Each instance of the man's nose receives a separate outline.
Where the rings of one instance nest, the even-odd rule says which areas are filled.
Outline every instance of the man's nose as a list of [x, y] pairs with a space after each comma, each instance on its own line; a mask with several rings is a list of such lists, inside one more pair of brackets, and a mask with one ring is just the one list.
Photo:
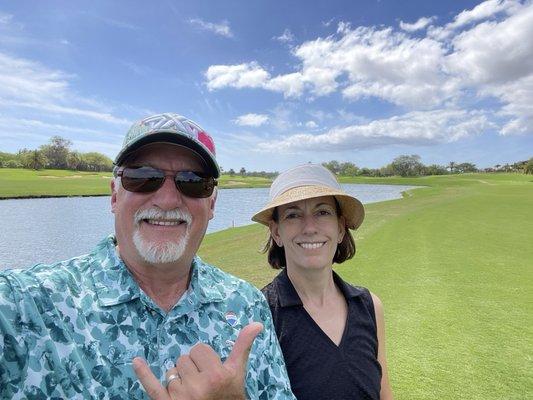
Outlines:
[[164, 210], [171, 210], [177, 208], [183, 204], [183, 194], [178, 190], [174, 181], [173, 176], [166, 176], [165, 180], [162, 186], [154, 193], [153, 197], [154, 205], [155, 205]]

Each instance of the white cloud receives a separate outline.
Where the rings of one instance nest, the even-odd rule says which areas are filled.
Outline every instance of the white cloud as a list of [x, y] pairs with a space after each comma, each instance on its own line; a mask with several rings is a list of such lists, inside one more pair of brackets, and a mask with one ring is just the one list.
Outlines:
[[[340, 24], [339, 30], [343, 32], [340, 38], [331, 37], [305, 42], [294, 50], [293, 54], [301, 60], [301, 69], [297, 72], [271, 77], [269, 73], [255, 62], [247, 64], [210, 66], [206, 75], [209, 89], [218, 89], [224, 87], [252, 87], [281, 92], [287, 97], [300, 97], [306, 89], [316, 96], [322, 96], [330, 94], [342, 87], [344, 96], [353, 100], [368, 96], [375, 96], [397, 104], [411, 106], [425, 106], [438, 104], [452, 97], [455, 91], [453, 83], [442, 69], [441, 61], [445, 51], [444, 47], [439, 43], [430, 39], [420, 39], [410, 38], [401, 33], [394, 32], [389, 28], [380, 30], [364, 27], [351, 30], [347, 24]], [[249, 76], [252, 71], [257, 79], [250, 80]], [[347, 77], [341, 86], [338, 80], [342, 77]]]
[[481, 3], [472, 9], [463, 11], [455, 17], [452, 23], [448, 24], [448, 28], [455, 29], [459, 28], [471, 23], [489, 18], [501, 12], [511, 12], [515, 11], [517, 7], [520, 7], [520, 1], [510, 0], [488, 0]]
[[431, 17], [422, 17], [412, 24], [401, 21], [400, 22], [400, 28], [408, 32], [414, 32], [425, 28], [430, 24], [437, 18], [433, 16]]
[[188, 20], [190, 24], [198, 27], [203, 30], [209, 31], [221, 36], [229, 38], [233, 37], [233, 34], [229, 25], [228, 21], [223, 21], [219, 23], [215, 23], [203, 21], [204, 20], [197, 18]]
[[207, 86], [209, 90], [221, 89], [225, 87], [246, 88], [256, 88], [263, 87], [270, 77], [270, 74], [255, 62], [236, 65], [216, 65], [210, 66], [205, 74], [208, 81]]
[[268, 116], [263, 114], [259, 114], [249, 113], [250, 114], [245, 114], [238, 117], [234, 120], [234, 123], [241, 126], [245, 126], [258, 127], [264, 124], [268, 121], [269, 117]]
[[307, 128], [314, 129], [318, 127], [318, 124], [315, 122], [311, 120], [305, 123], [305, 125]]
[[319, 135], [307, 134], [296, 134], [281, 140], [265, 141], [258, 144], [258, 149], [271, 152], [330, 151], [342, 151], [373, 147], [392, 144], [404, 144], [419, 145], [455, 141], [463, 137], [479, 134], [492, 125], [486, 116], [480, 111], [450, 110], [443, 109], [441, 110], [411, 112], [404, 115], [370, 122], [366, 124], [352, 125], [344, 127], [337, 127]]
[[[400, 23], [405, 32], [389, 27], [351, 27], [350, 23], [340, 22], [335, 35], [304, 42], [290, 51], [298, 61], [293, 72], [274, 75], [256, 62], [234, 65], [219, 65], [210, 67], [206, 75], [208, 87], [212, 90], [228, 87], [239, 88], [256, 88], [282, 93], [285, 98], [297, 99], [304, 96], [308, 102], [317, 97], [340, 93], [352, 103], [365, 98], [376, 98], [401, 107], [408, 111], [428, 111], [465, 106], [472, 107], [470, 102], [493, 98], [500, 104], [488, 106], [491, 113], [501, 117], [500, 133], [505, 134], [525, 132], [533, 133], [531, 124], [533, 104], [531, 85], [533, 71], [533, 2], [512, 0], [488, 0], [471, 9], [461, 12], [448, 24], [434, 27], [434, 17], [420, 19], [413, 24]], [[425, 35], [412, 36], [409, 32], [425, 28], [429, 29]]]
[[13, 57], [0, 52], [0, 99], [14, 99], [35, 101], [36, 100], [56, 100], [64, 98], [68, 90], [68, 79], [72, 77], [62, 71], [52, 70], [38, 63], [25, 59]]
[[436, 26], [431, 26], [428, 30], [428, 34], [429, 36], [438, 40], [444, 40], [455, 34], [456, 31], [467, 26], [467, 25], [494, 17], [501, 13], [509, 15], [516, 13], [523, 6], [519, 0], [488, 0], [481, 3], [472, 9], [463, 11], [459, 14], [455, 16], [454, 20], [442, 27]]
[[282, 34], [280, 36], [272, 38], [283, 43], [290, 43], [294, 40], [294, 36], [291, 31], [287, 28], [286, 28]]
[[[25, 59], [11, 56], [0, 52], [0, 104], [5, 107], [12, 107], [32, 109], [58, 115], [74, 115], [93, 119], [109, 123], [127, 125], [129, 121], [100, 110], [104, 107], [77, 95], [70, 87], [70, 81], [74, 76], [61, 71], [50, 69], [40, 63]], [[90, 104], [92, 108], [86, 108]]]
[[[20, 118], [12, 118], [0, 116], [0, 135], [18, 135], [21, 133], [30, 133], [43, 132], [46, 141], [50, 137], [49, 132], [53, 131], [59, 134], [69, 134], [76, 133], [82, 135], [108, 137], [110, 136], [109, 132], [75, 126], [53, 123], [49, 123], [41, 120]], [[124, 136], [120, 135], [117, 135], [117, 140], [120, 140]]]
[[492, 87], [487, 92], [500, 99], [504, 105], [497, 114], [508, 118], [501, 130], [501, 134], [505, 135], [514, 134], [522, 134], [531, 133], [533, 129], [533, 74], [525, 78]]
[[454, 51], [447, 58], [447, 68], [461, 75], [462, 78], [471, 83], [476, 84], [495, 83], [516, 80], [533, 74], [533, 15], [533, 4], [521, 12], [499, 22], [484, 22], [467, 31], [460, 34], [453, 39], [452, 43]]
[[289, 74], [281, 75], [264, 82], [262, 86], [263, 88], [283, 93], [285, 97], [289, 98], [292, 97], [299, 97], [303, 92], [305, 83], [302, 74], [298, 72]]
[[502, 105], [499, 115], [509, 118], [501, 130], [502, 134], [533, 132], [533, 40], [533, 4], [529, 3], [513, 15], [500, 22], [488, 21], [480, 24], [456, 36], [452, 41], [453, 51], [446, 59], [446, 68], [461, 78], [463, 86], [475, 88], [479, 96], [490, 96], [499, 100]]

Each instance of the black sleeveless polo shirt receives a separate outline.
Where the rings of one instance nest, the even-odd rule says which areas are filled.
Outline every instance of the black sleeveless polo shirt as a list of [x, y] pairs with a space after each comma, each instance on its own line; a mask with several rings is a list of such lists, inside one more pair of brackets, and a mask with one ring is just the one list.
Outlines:
[[262, 290], [269, 304], [272, 314], [275, 328], [285, 360], [293, 392], [298, 400], [346, 400], [371, 399], [380, 400], [381, 367], [377, 359], [378, 349], [377, 330], [373, 302], [368, 289], [348, 285], [333, 271], [334, 282], [346, 299], [348, 308], [346, 326], [338, 347], [320, 328], [304, 308], [300, 299], [285, 270], [283, 270], [273, 281]]

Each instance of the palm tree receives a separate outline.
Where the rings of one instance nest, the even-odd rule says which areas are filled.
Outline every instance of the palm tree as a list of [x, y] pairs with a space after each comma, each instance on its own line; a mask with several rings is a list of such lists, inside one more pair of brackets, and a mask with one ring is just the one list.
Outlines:
[[450, 173], [454, 173], [454, 168], [455, 170], [456, 163], [452, 161], [452, 163], [451, 161], [448, 165], [449, 171], [450, 169]]

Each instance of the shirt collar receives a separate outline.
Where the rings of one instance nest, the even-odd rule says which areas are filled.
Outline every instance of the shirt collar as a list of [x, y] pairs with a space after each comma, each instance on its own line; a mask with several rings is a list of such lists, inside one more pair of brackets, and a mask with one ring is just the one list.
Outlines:
[[96, 294], [100, 306], [111, 306], [127, 302], [136, 299], [140, 297], [140, 288], [135, 280], [116, 251], [116, 240], [114, 235], [110, 235], [99, 243], [94, 250], [93, 265], [92, 271]]
[[274, 280], [276, 287], [278, 295], [279, 302], [281, 307], [287, 307], [299, 305], [302, 305], [302, 302], [293, 285], [288, 276], [286, 268], [284, 268], [278, 276]]
[[[289, 278], [285, 267], [280, 274], [274, 279], [278, 295], [279, 303], [281, 307], [287, 307], [301, 305], [303, 304], [297, 292]], [[359, 296], [363, 293], [362, 289], [348, 284], [345, 282], [333, 271], [333, 278], [336, 285], [341, 291], [346, 299], [353, 298]]]
[[341, 291], [346, 299], [358, 297], [364, 293], [364, 291], [359, 287], [351, 285], [346, 282], [334, 271], [333, 272], [333, 278], [337, 286]]
[[[99, 243], [94, 251], [92, 274], [99, 305], [104, 306], [113, 306], [139, 298], [141, 294], [141, 289], [116, 251], [116, 240], [114, 235], [110, 235]], [[178, 303], [186, 299], [189, 304], [218, 302], [225, 299], [224, 288], [217, 284], [211, 267], [204, 263], [197, 255], [191, 264], [192, 272], [189, 287]]]

